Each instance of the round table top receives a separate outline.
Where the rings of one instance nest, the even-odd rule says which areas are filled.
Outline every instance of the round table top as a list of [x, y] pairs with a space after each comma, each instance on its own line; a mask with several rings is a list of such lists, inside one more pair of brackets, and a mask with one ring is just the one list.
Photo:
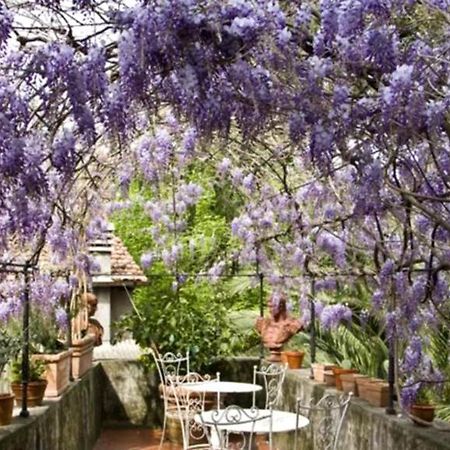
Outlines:
[[183, 389], [194, 391], [208, 392], [219, 393], [243, 393], [256, 392], [262, 390], [262, 386], [257, 384], [236, 382], [224, 381], [204, 381], [206, 382], [190, 383], [183, 383], [182, 385]]
[[[297, 415], [291, 412], [276, 410], [272, 410], [272, 432], [277, 433], [293, 431], [297, 428], [298, 429], [305, 427], [309, 425], [309, 419], [299, 414], [297, 425]], [[249, 422], [241, 424], [231, 423], [228, 425], [221, 425], [216, 428], [234, 432], [263, 433], [268, 433], [270, 430], [270, 410], [260, 409], [257, 417], [267, 416], [265, 417], [267, 418], [259, 419], [253, 422]], [[201, 421], [207, 425], [214, 426], [214, 421], [211, 415], [215, 414], [216, 420], [221, 417], [219, 414], [225, 410], [212, 410], [201, 413], [201, 416], [196, 417], [196, 421]], [[247, 410], [250, 417], [252, 414], [250, 409], [245, 409]]]

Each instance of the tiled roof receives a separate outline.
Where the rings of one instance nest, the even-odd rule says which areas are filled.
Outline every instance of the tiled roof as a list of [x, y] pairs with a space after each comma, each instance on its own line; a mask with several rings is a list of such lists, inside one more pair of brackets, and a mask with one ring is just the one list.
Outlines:
[[114, 235], [113, 234], [111, 245], [111, 275], [113, 279], [118, 281], [123, 280], [135, 281], [139, 284], [146, 283], [147, 279], [144, 273], [137, 263], [135, 262], [120, 238]]

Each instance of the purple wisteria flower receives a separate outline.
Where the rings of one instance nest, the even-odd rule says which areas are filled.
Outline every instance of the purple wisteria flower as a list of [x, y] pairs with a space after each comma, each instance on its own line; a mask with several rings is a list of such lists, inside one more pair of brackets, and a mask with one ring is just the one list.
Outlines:
[[154, 261], [154, 254], [151, 252], [150, 252], [143, 254], [141, 257], [141, 264], [144, 269], [150, 269]]
[[341, 304], [331, 305], [325, 306], [322, 310], [320, 314], [320, 321], [323, 327], [327, 329], [331, 329], [336, 328], [343, 322], [349, 323], [352, 318], [352, 312], [350, 308], [346, 306]]

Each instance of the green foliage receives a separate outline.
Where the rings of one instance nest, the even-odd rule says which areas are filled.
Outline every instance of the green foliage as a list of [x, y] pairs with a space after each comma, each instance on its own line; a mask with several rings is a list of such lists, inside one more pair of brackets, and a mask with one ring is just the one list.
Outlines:
[[12, 359], [16, 357], [20, 349], [21, 343], [20, 339], [16, 336], [12, 335], [11, 334], [8, 329], [0, 329], [0, 376], [3, 374], [5, 367]]
[[388, 358], [388, 349], [382, 338], [369, 326], [363, 327], [353, 322], [350, 326], [340, 326], [336, 329], [329, 331], [324, 330], [319, 327], [316, 339], [317, 347], [327, 355], [328, 362], [334, 362], [341, 365], [345, 361], [350, 361], [352, 367], [356, 368], [362, 373], [376, 377], [386, 377], [385, 365], [384, 363]]
[[[241, 298], [239, 294], [233, 295], [228, 292], [226, 283], [213, 284], [205, 278], [196, 279], [195, 274], [203, 271], [219, 259], [228, 260], [228, 253], [232, 248], [229, 220], [233, 215], [223, 196], [224, 192], [215, 187], [213, 178], [207, 169], [200, 171], [193, 168], [190, 174], [190, 180], [202, 184], [204, 192], [198, 204], [189, 210], [187, 229], [177, 237], [177, 242], [182, 243], [185, 250], [177, 269], [179, 274], [191, 274], [180, 285], [179, 290], [174, 290], [173, 283], [176, 279], [158, 260], [146, 273], [149, 280], [149, 286], [139, 288], [133, 294], [135, 310], [114, 325], [117, 331], [117, 336], [131, 332], [134, 338], [141, 346], [148, 347], [153, 341], [162, 353], [169, 351], [184, 353], [189, 347], [194, 364], [198, 367], [207, 364], [212, 358], [243, 351], [254, 343], [255, 337], [253, 332], [240, 332], [230, 323], [227, 314]], [[144, 210], [143, 203], [152, 198], [152, 192], [136, 180], [133, 184], [131, 195], [132, 207], [116, 214], [113, 218], [117, 234], [121, 237], [134, 259], [138, 262], [143, 253], [156, 248], [149, 231], [152, 224]], [[228, 200], [232, 198], [231, 190], [227, 195]]]
[[415, 403], [421, 405], [429, 405], [434, 403], [433, 398], [434, 398], [433, 391], [431, 386], [423, 385], [422, 385], [419, 390], [415, 400]]
[[40, 310], [32, 310], [30, 317], [30, 332], [31, 350], [35, 353], [44, 353], [51, 354], [58, 353], [67, 348], [67, 346], [61, 340], [60, 332], [52, 317], [44, 315]]
[[[434, 366], [442, 373], [445, 380], [450, 380], [450, 367], [449, 363], [450, 359], [450, 351], [449, 347], [450, 335], [450, 331], [446, 328], [441, 327], [438, 331], [434, 330], [430, 333], [430, 338], [429, 351], [431, 355]], [[436, 411], [437, 418], [450, 422], [450, 382], [445, 382], [435, 395], [436, 402], [438, 405]]]
[[[43, 360], [30, 359], [29, 364], [29, 381], [39, 381], [45, 378], [46, 364]], [[21, 361], [22, 360], [18, 359], [13, 361], [11, 365], [11, 382], [16, 383], [20, 383], [22, 380], [22, 366]]]
[[162, 354], [169, 351], [184, 353], [189, 348], [193, 362], [193, 366], [197, 369], [208, 364], [214, 357], [232, 354], [241, 345], [241, 334], [229, 324], [226, 308], [222, 305], [220, 293], [216, 293], [207, 283], [194, 284], [190, 283], [182, 288], [178, 296], [172, 291], [170, 278], [165, 278], [157, 281], [157, 287], [152, 283], [151, 287], [141, 288], [135, 294], [135, 305], [139, 313], [135, 312], [123, 318], [117, 325], [121, 332], [128, 331], [132, 332], [134, 338], [142, 347], [147, 347], [154, 343]]

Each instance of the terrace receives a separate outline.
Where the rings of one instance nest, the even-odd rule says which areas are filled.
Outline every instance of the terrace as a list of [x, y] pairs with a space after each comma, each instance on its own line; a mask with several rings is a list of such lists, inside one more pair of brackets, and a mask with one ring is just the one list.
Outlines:
[[185, 434], [192, 429], [202, 430], [205, 448], [232, 449], [241, 436], [252, 449], [448, 449], [450, 414], [450, 158], [449, 0], [123, 0], [4, 0], [0, 2], [0, 450], [94, 449], [148, 446], [178, 427], [183, 449], [191, 448]]

